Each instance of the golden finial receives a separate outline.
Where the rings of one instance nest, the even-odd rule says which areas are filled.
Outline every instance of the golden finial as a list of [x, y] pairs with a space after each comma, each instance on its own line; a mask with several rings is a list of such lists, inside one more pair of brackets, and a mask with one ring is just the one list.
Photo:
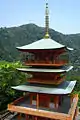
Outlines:
[[46, 0], [46, 4], [45, 17], [45, 34], [44, 38], [47, 38], [45, 39], [50, 38], [49, 31], [48, 32], [49, 28], [49, 11], [48, 6], [48, 2]]

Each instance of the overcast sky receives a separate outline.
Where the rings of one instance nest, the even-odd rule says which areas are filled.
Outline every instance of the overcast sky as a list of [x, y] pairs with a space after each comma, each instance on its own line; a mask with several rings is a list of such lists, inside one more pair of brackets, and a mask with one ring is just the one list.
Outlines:
[[[38, 25], [39, 26], [44, 26], [44, 22], [45, 6], [45, 0], [0, 0], [0, 27], [6, 27], [17, 26], [30, 23], [34, 23]], [[48, 0], [49, 6], [50, 22], [50, 28], [55, 29], [55, 30], [66, 34], [76, 33], [80, 33], [80, 0]]]

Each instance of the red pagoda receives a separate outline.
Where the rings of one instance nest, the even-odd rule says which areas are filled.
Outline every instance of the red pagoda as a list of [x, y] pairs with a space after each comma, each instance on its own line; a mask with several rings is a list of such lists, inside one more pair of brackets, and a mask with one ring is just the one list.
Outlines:
[[[68, 52], [69, 51], [74, 50], [72, 49], [67, 47], [51, 39], [51, 38], [48, 31], [49, 29], [49, 22], [48, 7], [48, 3], [46, 3], [46, 7], [45, 26], [45, 30], [46, 32], [44, 38], [35, 42], [32, 43], [24, 46], [18, 47], [17, 48], [19, 51], [24, 52], [28, 55], [25, 61], [25, 65], [30, 67], [24, 68], [17, 68], [18, 71], [23, 72], [30, 74], [31, 74], [31, 78], [29, 78], [26, 84], [12, 87], [14, 89], [19, 91], [25, 92], [25, 95], [16, 100], [12, 103], [8, 105], [8, 110], [19, 113], [18, 114], [18, 120], [22, 120], [23, 118], [22, 116], [24, 115], [24, 120], [72, 120], [76, 119], [77, 111], [78, 96], [76, 93], [74, 96], [73, 91], [74, 87], [76, 83], [76, 81], [67, 81], [66, 78], [66, 73], [70, 71], [73, 67], [74, 66], [69, 66], [68, 63], [69, 60], [63, 60], [60, 56]], [[28, 56], [30, 55], [31, 57]]]

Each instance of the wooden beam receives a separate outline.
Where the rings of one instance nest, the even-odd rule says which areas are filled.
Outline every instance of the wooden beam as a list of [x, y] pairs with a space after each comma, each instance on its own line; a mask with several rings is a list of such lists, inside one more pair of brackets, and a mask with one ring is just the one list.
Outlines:
[[77, 116], [79, 114], [79, 110], [77, 106], [75, 112], [75, 116]]
[[61, 83], [63, 80], [64, 82], [65, 76], [61, 77], [63, 78], [58, 79], [54, 80], [56, 79], [49, 79], [51, 78], [47, 79], [46, 78], [44, 79], [38, 79], [40, 78], [37, 79], [33, 78], [28, 80], [28, 82], [33, 83], [39, 83], [46, 84], [44, 83], [48, 84], [52, 84], [57, 85]]
[[38, 110], [39, 107], [39, 94], [37, 92], [37, 97], [36, 106]]
[[18, 104], [16, 103], [23, 101], [24, 97], [23, 96], [14, 101], [14, 104]]
[[[28, 66], [61, 66], [68, 63], [68, 61], [57, 61], [55, 60], [55, 62], [54, 61], [52, 62], [52, 61], [48, 61], [48, 63], [45, 63], [45, 61], [40, 61], [38, 62], [38, 61], [35, 61], [33, 62], [33, 61], [31, 61], [30, 62], [28, 61], [28, 62], [25, 62], [25, 65], [28, 65]], [[35, 62], [35, 63], [34, 63]]]
[[38, 120], [38, 117], [36, 116], [35, 115], [34, 120]]
[[29, 115], [25, 114], [25, 120], [28, 120], [28, 116]]
[[18, 116], [18, 120], [21, 120], [21, 113], [19, 113]]
[[58, 108], [59, 104], [59, 96], [55, 96], [54, 99], [55, 108]]
[[57, 119], [62, 120], [71, 120], [70, 117], [70, 115], [62, 113], [55, 112], [51, 112], [46, 110], [37, 109], [26, 107], [16, 106], [12, 104], [9, 104], [8, 106], [8, 110], [22, 113], [30, 115], [38, 116], [48, 118], [52, 119], [50, 118], [57, 120]]
[[32, 93], [30, 93], [30, 105], [32, 105], [32, 97], [33, 99]]
[[78, 94], [74, 94], [76, 95], [73, 95], [73, 101], [71, 105], [71, 107], [68, 114], [71, 116], [71, 120], [73, 120], [75, 113], [78, 102]]

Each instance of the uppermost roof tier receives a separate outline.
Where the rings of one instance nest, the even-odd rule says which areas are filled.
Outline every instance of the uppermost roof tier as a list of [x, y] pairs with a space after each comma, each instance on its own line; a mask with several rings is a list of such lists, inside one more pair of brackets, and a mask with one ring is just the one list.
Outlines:
[[22, 51], [35, 50], [50, 50], [64, 48], [68, 50], [74, 50], [71, 48], [69, 48], [64, 45], [61, 44], [51, 39], [50, 35], [49, 34], [49, 14], [48, 3], [46, 2], [45, 16], [45, 34], [44, 38], [38, 41], [32, 43], [24, 46], [18, 47], [16, 48]]
[[64, 48], [68, 50], [74, 50], [72, 48], [66, 47], [66, 46], [59, 43], [50, 38], [46, 38], [48, 39], [44, 38], [42, 39], [37, 41], [30, 44], [19, 47], [15, 47], [19, 50], [42, 50], [40, 49], [44, 50], [48, 50], [53, 49], [51, 50], [56, 49]]

